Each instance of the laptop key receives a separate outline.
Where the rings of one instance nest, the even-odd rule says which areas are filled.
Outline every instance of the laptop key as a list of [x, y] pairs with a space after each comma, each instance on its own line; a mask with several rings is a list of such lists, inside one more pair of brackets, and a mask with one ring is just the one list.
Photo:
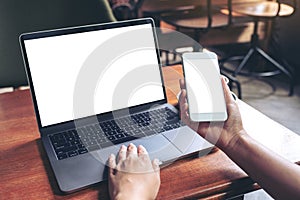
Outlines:
[[66, 147], [68, 143], [65, 141], [56, 141], [58, 142], [53, 142], [53, 146], [56, 148], [62, 148]]
[[64, 153], [77, 150], [77, 147], [75, 146], [69, 146], [71, 147], [67, 147], [60, 149], [59, 148], [59, 152], [63, 152]]
[[129, 141], [145, 136], [146, 135], [141, 134], [137, 136], [132, 137], [134, 136], [129, 136], [121, 138], [117, 140], [113, 140], [108, 142], [102, 143], [99, 145], [103, 148], [104, 148], [114, 145], [122, 143]]
[[161, 132], [177, 128], [183, 125], [176, 113], [167, 108], [161, 108], [161, 109], [149, 111], [148, 112], [135, 114], [131, 116], [109, 121], [102, 122], [98, 124], [93, 124], [82, 127], [76, 127], [76, 129], [63, 132], [51, 135], [50, 139], [53, 145], [58, 159], [63, 159], [103, 148], [122, 143], [147, 136], [154, 135]]
[[88, 150], [84, 148], [85, 149], [79, 149], [78, 152], [80, 154], [88, 153]]
[[79, 140], [75, 140], [70, 142], [72, 146], [73, 145], [80, 144], [82, 142]]
[[65, 153], [62, 153], [57, 155], [58, 160], [61, 160], [66, 158], [69, 156]]
[[107, 137], [108, 139], [108, 140], [112, 141], [116, 139], [116, 137], [112, 135]]
[[126, 136], [123, 134], [117, 134], [116, 137], [117, 139], [124, 138]]
[[53, 134], [55, 135], [51, 135], [50, 138], [52, 142], [61, 141], [59, 140], [64, 140], [64, 138], [62, 134]]
[[96, 145], [86, 147], [89, 152], [94, 151], [100, 149], [100, 146], [96, 144]]
[[85, 147], [82, 143], [80, 144], [78, 144], [77, 147], [79, 149], [84, 149]]
[[166, 124], [174, 124], [178, 122], [179, 121], [179, 117], [173, 117], [172, 119], [166, 122]]
[[71, 151], [67, 153], [69, 157], [73, 157], [78, 155], [78, 152], [76, 151]]
[[109, 147], [114, 145], [114, 143], [113, 143], [109, 141], [110, 142], [105, 142], [100, 144], [101, 148], [104, 148]]
[[93, 146], [97, 144], [96, 141], [90, 141], [86, 143], [84, 143], [84, 145], [89, 146]]
[[147, 135], [148, 136], [155, 135], [157, 132], [153, 130], [149, 130], [144, 132], [146, 136]]

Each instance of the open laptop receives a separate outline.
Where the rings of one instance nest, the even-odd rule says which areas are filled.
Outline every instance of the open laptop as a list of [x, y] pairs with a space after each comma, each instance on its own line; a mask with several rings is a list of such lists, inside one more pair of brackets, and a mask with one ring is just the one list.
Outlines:
[[166, 90], [164, 86], [153, 19], [147, 18], [134, 20], [52, 30], [22, 34], [20, 40], [23, 56], [31, 91], [37, 121], [42, 140], [60, 189], [64, 192], [71, 192], [107, 179], [106, 162], [110, 154], [118, 152], [120, 145], [132, 143], [145, 146], [150, 155], [151, 159], [157, 158], [164, 164], [181, 157], [201, 150], [209, 151], [212, 146], [180, 121], [177, 109], [167, 103]]

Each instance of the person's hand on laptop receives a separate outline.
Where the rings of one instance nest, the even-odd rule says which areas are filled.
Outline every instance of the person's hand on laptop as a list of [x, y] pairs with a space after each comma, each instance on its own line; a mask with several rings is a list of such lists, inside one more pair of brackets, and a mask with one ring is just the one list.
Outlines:
[[242, 123], [241, 117], [238, 106], [235, 101], [228, 86], [222, 77], [222, 84], [227, 108], [228, 118], [225, 122], [194, 122], [190, 120], [188, 112], [188, 106], [186, 98], [186, 92], [184, 80], [179, 80], [180, 84], [181, 92], [179, 99], [180, 113], [181, 120], [204, 138], [213, 144], [216, 144], [219, 148], [223, 150], [230, 144], [234, 144], [238, 134], [243, 133], [244, 129]]
[[155, 199], [159, 190], [160, 184], [160, 171], [159, 164], [157, 159], [154, 159], [151, 163], [148, 153], [145, 148], [141, 145], [137, 147], [133, 144], [130, 144], [127, 148], [123, 145], [121, 146], [116, 159], [116, 156], [112, 154], [108, 159], [109, 171], [109, 192], [111, 199]]

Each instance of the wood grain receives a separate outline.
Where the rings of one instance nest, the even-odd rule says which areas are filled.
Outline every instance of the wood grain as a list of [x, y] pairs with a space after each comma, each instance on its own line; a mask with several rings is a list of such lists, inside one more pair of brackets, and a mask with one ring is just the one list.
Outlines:
[[[108, 199], [108, 195], [107, 182], [103, 182], [71, 194], [62, 194], [59, 190], [48, 160], [40, 139], [29, 91], [17, 91], [0, 95], [0, 195], [0, 199]], [[161, 187], [157, 199], [209, 198], [218, 199], [223, 199], [257, 189], [258, 187], [250, 178], [221, 151], [215, 148], [210, 154], [201, 157], [194, 155], [177, 161], [161, 169]], [[280, 149], [284, 145], [283, 156], [287, 155], [296, 161], [300, 161], [300, 151], [295, 151], [300, 144], [298, 137], [293, 133], [280, 125], [275, 126], [277, 123], [271, 120], [249, 106], [241, 102], [242, 111], [244, 116], [249, 114], [247, 120], [253, 120], [253, 117], [263, 120], [257, 125], [259, 130], [263, 124], [268, 124], [268, 129], [272, 134], [272, 140], [269, 141], [269, 146], [279, 145]], [[163, 69], [166, 87], [168, 88], [168, 100], [174, 104], [178, 101], [175, 98], [179, 90], [178, 78], [182, 77], [182, 70], [180, 65], [175, 67], [167, 67]], [[281, 139], [287, 134], [282, 144], [277, 144], [276, 139]], [[250, 131], [256, 131], [255, 128]]]
[[[272, 17], [276, 17], [278, 10], [278, 4], [277, 2], [267, 1], [263, 1], [265, 2], [246, 3], [233, 5], [232, 10], [240, 14], [249, 16], [253, 17], [268, 18]], [[294, 11], [294, 8], [286, 4], [281, 4], [280, 9], [280, 11], [278, 15], [282, 17], [291, 15]]]

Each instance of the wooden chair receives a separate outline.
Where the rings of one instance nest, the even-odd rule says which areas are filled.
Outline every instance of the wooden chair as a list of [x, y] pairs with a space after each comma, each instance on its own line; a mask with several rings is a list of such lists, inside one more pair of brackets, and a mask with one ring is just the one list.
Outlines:
[[[216, 8], [212, 6], [211, 0], [199, 0], [194, 2], [194, 5], [186, 5], [176, 4], [172, 9], [168, 9], [166, 12], [160, 13], [159, 17], [159, 21], [162, 21], [174, 27], [175, 27], [176, 31], [181, 32], [192, 38], [198, 43], [201, 37], [201, 35], [207, 33], [210, 29], [214, 28], [223, 28], [228, 27], [231, 23], [231, 0], [228, 0], [228, 4], [227, 4], [229, 12], [228, 15], [221, 13], [219, 8]], [[190, 46], [192, 47], [192, 51], [201, 51], [202, 47], [200, 48], [192, 42], [193, 45], [191, 45], [190, 40], [186, 40], [186, 44], [184, 45], [184, 41], [180, 40], [179, 41], [174, 39], [173, 41], [168, 43], [169, 45], [163, 47], [171, 53], [176, 54], [177, 44], [180, 48], [184, 46], [189, 47]], [[163, 37], [168, 38], [172, 38], [174, 33], [169, 32]], [[161, 35], [162, 39], [164, 34]]]
[[[239, 74], [249, 75], [257, 77], [261, 77], [272, 76], [282, 73], [286, 75], [290, 80], [290, 88], [289, 95], [293, 95], [294, 79], [288, 68], [282, 65], [264, 51], [259, 46], [258, 23], [261, 21], [266, 21], [273, 20], [278, 17], [286, 17], [290, 16], [295, 12], [296, 6], [296, 0], [293, 0], [293, 5], [285, 4], [278, 0], [275, 1], [268, 1], [246, 2], [232, 5], [232, 11], [241, 15], [252, 17], [254, 25], [254, 27], [250, 42], [251, 46], [246, 55], [242, 57], [236, 56], [229, 58], [222, 62], [222, 65], [227, 62], [237, 60], [242, 60], [238, 67], [233, 71], [233, 76], [237, 76]], [[265, 60], [272, 64], [277, 70], [272, 71], [260, 72], [242, 72], [242, 70], [249, 62], [251, 58], [255, 58], [255, 54], [259, 55]]]
[[[176, 31], [174, 32], [162, 33], [158, 35], [159, 44], [162, 49], [167, 53], [166, 58], [167, 60], [166, 65], [169, 65], [168, 56], [169, 54], [180, 55], [185, 51], [178, 51], [179, 48], [183, 50], [183, 47], [192, 47], [187, 51], [202, 51], [203, 49], [199, 43], [199, 39], [201, 42], [201, 35], [207, 33], [211, 29], [223, 29], [230, 26], [232, 22], [231, 9], [231, 0], [227, 0], [227, 6], [229, 11], [227, 15], [220, 12], [220, 8], [212, 6], [211, 0], [199, 0], [198, 4], [202, 2], [202, 4], [191, 8], [183, 9], [180, 6], [177, 11], [175, 8], [173, 11], [162, 13], [160, 15], [160, 20], [165, 22], [175, 27]], [[220, 72], [225, 75], [229, 78], [230, 82], [230, 86], [236, 86], [239, 98], [243, 97], [242, 96], [241, 87], [237, 79], [229, 74], [227, 74], [223, 71]], [[192, 32], [189, 40], [189, 33], [187, 32]], [[176, 63], [182, 63], [181, 59]], [[180, 31], [182, 36], [178, 36]], [[184, 36], [183, 33], [188, 34]]]
[[231, 25], [232, 21], [231, 0], [228, 0], [227, 3], [228, 11], [229, 9], [228, 15], [226, 15], [221, 12], [219, 7], [214, 7], [211, 2], [211, 0], [202, 0], [202, 5], [201, 5], [189, 10], [182, 10], [161, 14], [161, 20], [175, 27], [179, 31], [187, 30], [191, 30], [195, 33], [192, 37], [197, 41], [201, 38], [201, 34], [208, 32], [211, 29], [219, 29], [225, 28]]

